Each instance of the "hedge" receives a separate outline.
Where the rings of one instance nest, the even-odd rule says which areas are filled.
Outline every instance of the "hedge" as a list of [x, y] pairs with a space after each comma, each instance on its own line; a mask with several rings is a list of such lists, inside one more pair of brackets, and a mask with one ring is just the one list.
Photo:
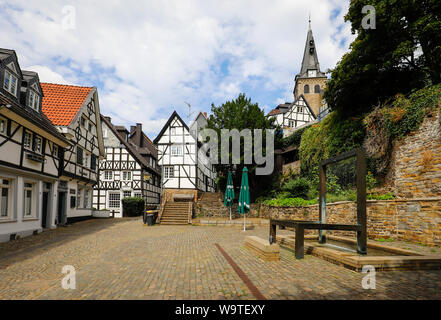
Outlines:
[[142, 215], [145, 209], [145, 203], [143, 198], [133, 197], [130, 197], [122, 199], [123, 212], [123, 216], [126, 217], [133, 217]]

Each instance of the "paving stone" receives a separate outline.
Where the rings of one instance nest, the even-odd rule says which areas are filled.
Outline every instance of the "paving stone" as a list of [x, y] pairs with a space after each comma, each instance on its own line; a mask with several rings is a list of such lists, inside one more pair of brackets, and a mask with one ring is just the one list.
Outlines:
[[[268, 227], [259, 226], [245, 232], [240, 229], [210, 226], [162, 226], [144, 227], [139, 218], [116, 220], [90, 220], [77, 223], [70, 227], [47, 231], [40, 235], [0, 245], [0, 299], [237, 299], [246, 300], [255, 298], [214, 244], [219, 244], [245, 273], [266, 298], [273, 299], [441, 299], [441, 271], [402, 271], [380, 272], [376, 274], [377, 290], [364, 290], [360, 284], [365, 274], [355, 272], [306, 254], [305, 260], [295, 260], [293, 253], [284, 249], [280, 250], [280, 261], [264, 262], [243, 246], [245, 237], [252, 235], [267, 239]], [[76, 290], [66, 290], [61, 287], [61, 280], [65, 276], [61, 271], [64, 265], [73, 265], [76, 271]], [[283, 229], [280, 235], [293, 233]]]

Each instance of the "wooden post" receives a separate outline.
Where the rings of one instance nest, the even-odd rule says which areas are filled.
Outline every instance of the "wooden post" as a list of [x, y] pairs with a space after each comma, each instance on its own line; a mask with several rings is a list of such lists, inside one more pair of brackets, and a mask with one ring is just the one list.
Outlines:
[[361, 230], [357, 232], [357, 252], [361, 254], [367, 254], [367, 226], [366, 203], [366, 160], [365, 155], [362, 149], [357, 149], [357, 175], [356, 179], [357, 189], [357, 223], [361, 226]]
[[[326, 165], [324, 164], [320, 164], [319, 168], [319, 189], [320, 187], [319, 194], [319, 217], [320, 223], [326, 223]], [[326, 231], [324, 230], [319, 230], [319, 243], [326, 243]]]
[[276, 243], [276, 224], [272, 224], [271, 219], [270, 221], [270, 238], [269, 240], [270, 244]]
[[299, 224], [297, 224], [295, 228], [295, 258], [298, 259], [303, 259], [304, 257], [304, 227]]

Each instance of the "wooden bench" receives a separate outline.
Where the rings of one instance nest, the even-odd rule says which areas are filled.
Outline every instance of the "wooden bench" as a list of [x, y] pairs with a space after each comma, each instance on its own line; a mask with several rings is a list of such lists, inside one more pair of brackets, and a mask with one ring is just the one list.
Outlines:
[[[360, 225], [334, 224], [321, 223], [320, 221], [310, 221], [288, 220], [270, 220], [270, 236], [269, 243], [276, 243], [276, 225], [295, 229], [295, 255], [296, 259], [302, 259], [304, 256], [304, 229], [327, 230], [356, 231], [357, 233], [358, 252], [364, 254], [366, 253], [366, 238], [363, 233], [363, 227]], [[323, 244], [327, 239], [323, 236], [321, 240]]]
[[275, 244], [270, 244], [269, 241], [263, 239], [255, 236], [247, 236], [245, 239], [245, 247], [249, 249], [255, 253], [261, 258], [266, 261], [276, 261], [280, 260], [280, 249], [279, 245]]

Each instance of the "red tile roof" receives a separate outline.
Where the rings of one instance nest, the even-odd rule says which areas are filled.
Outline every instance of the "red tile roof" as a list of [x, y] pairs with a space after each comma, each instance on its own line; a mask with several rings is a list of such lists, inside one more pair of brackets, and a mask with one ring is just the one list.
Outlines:
[[84, 87], [45, 83], [41, 83], [42, 90], [44, 95], [42, 103], [42, 110], [46, 116], [50, 119], [53, 124], [59, 126], [67, 126], [70, 124], [88, 96], [93, 88], [91, 87]]
[[274, 109], [270, 111], [268, 115], [273, 115], [280, 114], [280, 110], [278, 109]]

